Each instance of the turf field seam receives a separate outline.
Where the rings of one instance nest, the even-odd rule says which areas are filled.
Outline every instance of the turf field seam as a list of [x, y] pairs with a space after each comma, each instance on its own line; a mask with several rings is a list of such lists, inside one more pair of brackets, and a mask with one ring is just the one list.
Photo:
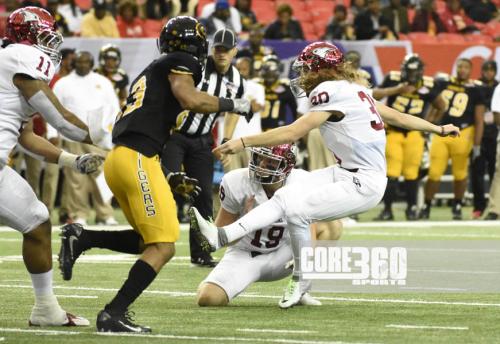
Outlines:
[[247, 328], [237, 328], [236, 331], [243, 332], [253, 332], [274, 333], [285, 333], [298, 334], [302, 334], [317, 333], [317, 331], [303, 330], [293, 330], [273, 329], [267, 329]]
[[[391, 303], [433, 305], [458, 306], [489, 307], [500, 307], [500, 304], [496, 303], [467, 302], [451, 301], [433, 301], [409, 299], [396, 299], [374, 298], [375, 299], [360, 298], [336, 297], [318, 296], [316, 298], [320, 300], [344, 302], [373, 303]], [[172, 297], [192, 297], [196, 296], [196, 292], [171, 291], [153, 290], [145, 290], [143, 294], [164, 295], [168, 295]], [[118, 292], [117, 288], [78, 287], [66, 286], [61, 286], [55, 285], [53, 289], [70, 290], [82, 290], [91, 291], [114, 292]], [[252, 298], [275, 299], [281, 298], [281, 295], [268, 295], [251, 293], [250, 295], [242, 294], [237, 297], [242, 298]], [[21, 288], [32, 289], [32, 285], [10, 285], [0, 284], [0, 288]]]

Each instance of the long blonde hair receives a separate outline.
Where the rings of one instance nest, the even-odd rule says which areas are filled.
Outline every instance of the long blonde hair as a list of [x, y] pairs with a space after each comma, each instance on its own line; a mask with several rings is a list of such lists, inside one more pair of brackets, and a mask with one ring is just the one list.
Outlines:
[[327, 81], [345, 80], [352, 83], [357, 83], [366, 87], [370, 87], [368, 80], [357, 70], [353, 67], [351, 63], [344, 61], [333, 68], [325, 69], [321, 69], [316, 72], [311, 71], [301, 72], [299, 80], [299, 86], [308, 94], [321, 83]]

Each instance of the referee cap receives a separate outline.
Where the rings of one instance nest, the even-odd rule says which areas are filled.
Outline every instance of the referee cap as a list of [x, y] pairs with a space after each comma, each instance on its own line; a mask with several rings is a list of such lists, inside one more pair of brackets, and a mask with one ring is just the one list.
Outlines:
[[235, 34], [232, 30], [228, 29], [223, 29], [217, 30], [213, 38], [213, 45], [214, 47], [221, 46], [225, 47], [227, 49], [231, 49], [235, 47], [237, 43], [236, 35]]

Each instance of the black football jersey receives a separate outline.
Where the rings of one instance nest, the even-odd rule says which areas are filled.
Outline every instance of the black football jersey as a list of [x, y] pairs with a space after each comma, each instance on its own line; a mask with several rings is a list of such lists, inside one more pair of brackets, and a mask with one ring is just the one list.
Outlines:
[[112, 83], [114, 88], [117, 95], [119, 95], [121, 89], [125, 88], [128, 86], [129, 82], [129, 78], [127, 74], [123, 69], [119, 69], [114, 73], [112, 75], [108, 75], [101, 66], [94, 71], [108, 78]]
[[256, 80], [265, 87], [265, 108], [260, 112], [261, 116], [261, 125], [263, 131], [279, 127], [287, 124], [287, 118], [294, 120], [297, 118], [297, 104], [296, 99], [292, 92], [287, 79], [281, 79], [271, 86], [267, 87], [264, 85], [263, 80], [258, 79]]
[[447, 105], [447, 109], [441, 121], [441, 124], [452, 124], [462, 129], [474, 124], [475, 108], [478, 105], [485, 104], [484, 95], [482, 89], [482, 82], [475, 80], [459, 81], [454, 77], [442, 74], [437, 76], [435, 82], [441, 90], [441, 94]]
[[[424, 76], [420, 82], [416, 85], [416, 90], [411, 93], [402, 93], [388, 97], [387, 102], [387, 106], [391, 107], [400, 112], [405, 113], [419, 117], [424, 118], [428, 108], [439, 94], [440, 90], [434, 82], [433, 78]], [[394, 87], [401, 83], [401, 73], [398, 71], [391, 71], [385, 78], [381, 86], [383, 88]]]
[[175, 125], [177, 115], [184, 110], [172, 92], [168, 77], [170, 73], [188, 74], [192, 75], [195, 85], [200, 82], [202, 75], [202, 69], [197, 59], [191, 55], [183, 52], [173, 52], [162, 56], [158, 59], [153, 61], [133, 82], [126, 103], [117, 119], [113, 131], [113, 143], [131, 148], [149, 157], [160, 153], [164, 144], [170, 136], [170, 131]]

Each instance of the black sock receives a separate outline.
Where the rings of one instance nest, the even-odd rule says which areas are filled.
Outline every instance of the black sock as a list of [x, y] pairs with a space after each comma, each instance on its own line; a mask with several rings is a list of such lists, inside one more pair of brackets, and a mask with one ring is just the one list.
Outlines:
[[392, 211], [392, 204], [396, 198], [398, 182], [397, 178], [394, 178], [390, 177], [389, 176], [387, 185], [384, 196], [384, 210], [387, 211]]
[[153, 268], [147, 263], [141, 260], [137, 260], [130, 270], [128, 277], [115, 297], [110, 303], [105, 306], [106, 311], [113, 314], [123, 314], [128, 308], [150, 284], [155, 278], [157, 274]]
[[406, 193], [407, 209], [411, 209], [412, 207], [416, 205], [417, 201], [418, 184], [418, 180], [405, 180], [405, 189]]
[[462, 206], [462, 200], [460, 199], [454, 199], [453, 204], [455, 206], [459, 205]]
[[82, 239], [82, 248], [85, 250], [95, 247], [96, 248], [104, 248], [119, 252], [133, 254], [139, 254], [140, 252], [139, 248], [141, 237], [135, 230], [115, 231], [102, 231], [84, 230], [84, 235]]

